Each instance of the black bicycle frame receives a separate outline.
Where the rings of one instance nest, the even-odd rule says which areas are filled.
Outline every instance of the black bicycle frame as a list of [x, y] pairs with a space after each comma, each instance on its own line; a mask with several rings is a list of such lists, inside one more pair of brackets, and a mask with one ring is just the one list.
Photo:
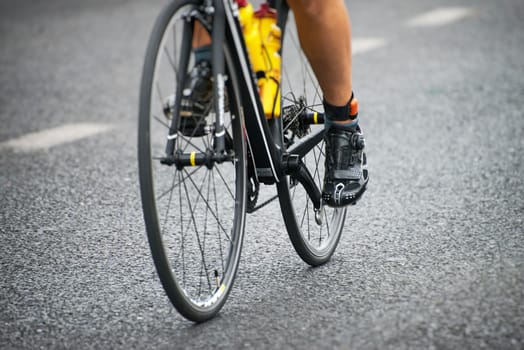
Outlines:
[[[239, 86], [242, 93], [243, 110], [247, 135], [247, 139], [256, 169], [256, 175], [261, 182], [270, 183], [278, 182], [283, 174], [279, 163], [282, 157], [279, 150], [275, 147], [259, 96], [255, 77], [249, 60], [238, 17], [238, 9], [235, 2], [228, 0], [214, 0], [215, 13], [213, 29], [222, 16], [227, 24], [224, 37], [215, 36], [215, 30], [213, 30], [212, 44], [218, 55], [223, 55], [222, 46], [226, 39], [234, 45], [233, 64], [239, 69]], [[213, 67], [219, 75], [220, 67], [215, 67], [215, 61], [213, 61]]]
[[[232, 62], [239, 72], [238, 82], [243, 108], [240, 112], [245, 121], [246, 137], [255, 171], [256, 182], [267, 184], [272, 184], [282, 181], [286, 175], [290, 175], [301, 183], [309, 194], [315, 208], [319, 210], [321, 203], [321, 194], [306, 166], [302, 162], [302, 157], [320, 142], [323, 134], [321, 131], [310, 135], [299, 144], [292, 147], [284, 154], [282, 142], [282, 116], [270, 120], [266, 119], [258, 92], [257, 81], [251, 65], [238, 18], [238, 7], [234, 0], [204, 0], [204, 11], [214, 17], [211, 30], [212, 42], [212, 57], [213, 67], [215, 112], [216, 110], [214, 152], [192, 155], [175, 152], [175, 143], [180, 118], [172, 118], [166, 149], [166, 156], [161, 163], [183, 167], [191, 163], [211, 167], [216, 162], [230, 161], [232, 156], [226, 152], [226, 134], [224, 124], [225, 86], [226, 76], [223, 46], [225, 42], [233, 43]], [[273, 0], [268, 3], [278, 10], [278, 20], [283, 36], [289, 8], [284, 0]], [[187, 15], [184, 31], [182, 46], [186, 48], [185, 52], [189, 52], [191, 45], [190, 41], [194, 16], [202, 16], [197, 13]], [[185, 72], [188, 64], [189, 57], [183, 57], [180, 63], [180, 71]], [[183, 86], [184, 75], [177, 76], [178, 86]], [[175, 104], [174, 116], [179, 115], [179, 104]], [[177, 89], [177, 101], [181, 99], [181, 89]]]

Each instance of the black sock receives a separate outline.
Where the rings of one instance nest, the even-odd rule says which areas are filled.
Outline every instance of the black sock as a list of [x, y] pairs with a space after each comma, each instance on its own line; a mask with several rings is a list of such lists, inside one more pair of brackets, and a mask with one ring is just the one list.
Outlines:
[[[343, 106], [335, 106], [330, 104], [324, 99], [323, 103], [325, 115], [324, 122], [325, 131], [329, 130], [332, 127], [337, 129], [350, 130], [356, 130], [358, 123], [358, 113], [351, 115], [350, 105], [353, 99], [353, 93], [351, 97], [347, 104]], [[338, 122], [345, 122], [343, 123], [336, 123]]]
[[195, 57], [195, 64], [199, 64], [200, 62], [205, 61], [211, 62], [212, 55], [211, 52], [211, 44], [209, 44], [193, 49], [193, 50]]

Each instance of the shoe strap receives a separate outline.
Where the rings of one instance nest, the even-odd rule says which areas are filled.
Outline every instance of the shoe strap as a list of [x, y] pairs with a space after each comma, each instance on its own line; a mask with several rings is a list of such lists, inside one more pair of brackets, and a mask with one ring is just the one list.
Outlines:
[[339, 180], [352, 180], [359, 181], [362, 176], [361, 172], [358, 168], [354, 167], [353, 168], [342, 170], [333, 170], [333, 178]]

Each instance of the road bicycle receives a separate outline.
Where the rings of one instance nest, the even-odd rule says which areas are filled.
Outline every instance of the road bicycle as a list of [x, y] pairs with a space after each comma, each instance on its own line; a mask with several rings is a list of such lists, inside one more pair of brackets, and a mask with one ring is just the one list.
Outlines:
[[[257, 89], [257, 78], [251, 66], [238, 17], [238, 5], [232, 0], [175, 0], [166, 5], [158, 17], [148, 43], [140, 89], [138, 148], [140, 187], [145, 223], [153, 259], [162, 284], [171, 302], [184, 317], [195, 322], [202, 322], [214, 317], [224, 304], [231, 290], [238, 267], [244, 234], [246, 213], [253, 213], [267, 205], [275, 205], [278, 198], [286, 229], [294, 249], [308, 265], [317, 266], [329, 260], [338, 244], [348, 209], [323, 206], [321, 193], [324, 171], [323, 110], [320, 88], [299, 44], [292, 13], [284, 0], [268, 1], [278, 14], [277, 22], [282, 31], [281, 117], [266, 119]], [[195, 64], [192, 52], [192, 40], [196, 21], [208, 32], [212, 39], [212, 67], [213, 97], [203, 127], [198, 135], [183, 133], [180, 129], [181, 100], [187, 75]], [[262, 185], [276, 185], [277, 195], [258, 201]], [[165, 118], [166, 101], [170, 101], [171, 118]]]

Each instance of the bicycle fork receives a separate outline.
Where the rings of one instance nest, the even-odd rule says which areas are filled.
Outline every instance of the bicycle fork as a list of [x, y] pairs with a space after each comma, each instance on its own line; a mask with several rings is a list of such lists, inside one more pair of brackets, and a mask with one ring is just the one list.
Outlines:
[[225, 41], [225, 10], [223, 1], [209, 1], [207, 3], [206, 11], [214, 13], [212, 32], [212, 49], [213, 75], [215, 83], [213, 85], [216, 116], [215, 127], [215, 151], [220, 159], [226, 157], [224, 117], [225, 97], [225, 62], [223, 50], [223, 44]]
[[[175, 152], [175, 148], [180, 119], [180, 103], [174, 103], [173, 117], [171, 121], [166, 149], [166, 156], [161, 162], [168, 165], [186, 166], [205, 165], [210, 166], [214, 162], [222, 162], [230, 159], [226, 149], [226, 133], [224, 123], [225, 97], [225, 83], [226, 79], [225, 70], [225, 63], [223, 49], [223, 44], [225, 41], [225, 11], [223, 1], [206, 0], [204, 3], [204, 10], [207, 15], [213, 15], [213, 25], [211, 29], [212, 41], [212, 46], [213, 78], [215, 82], [213, 85], [214, 105], [216, 113], [215, 130], [214, 154], [181, 156]], [[199, 17], [203, 25], [209, 30], [209, 26], [196, 10], [185, 15], [185, 21], [183, 31], [181, 52], [191, 52], [193, 26], [194, 18]], [[177, 77], [177, 83], [179, 87], [183, 86], [190, 55], [182, 55], [180, 61], [180, 66], [179, 73]], [[182, 88], [176, 90], [175, 101], [180, 101], [182, 96]]]

